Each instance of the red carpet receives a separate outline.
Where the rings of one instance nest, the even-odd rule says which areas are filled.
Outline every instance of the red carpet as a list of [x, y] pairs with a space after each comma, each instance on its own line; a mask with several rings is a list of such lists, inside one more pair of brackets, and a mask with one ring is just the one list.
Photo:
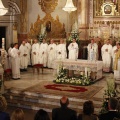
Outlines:
[[[55, 90], [60, 91], [74, 92], [83, 92], [87, 91], [87, 89], [83, 87], [72, 86], [64, 85], [54, 84], [50, 84], [52, 85], [47, 85], [43, 86], [47, 89]], [[69, 89], [66, 88], [70, 87], [69, 88]], [[71, 89], [70, 90], [70, 88], [71, 88]]]

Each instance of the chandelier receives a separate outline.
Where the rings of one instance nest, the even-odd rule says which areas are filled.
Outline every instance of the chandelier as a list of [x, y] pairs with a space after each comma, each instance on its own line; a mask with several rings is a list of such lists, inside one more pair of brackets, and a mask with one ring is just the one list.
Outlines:
[[0, 16], [1, 16], [5, 15], [8, 11], [8, 8], [5, 8], [3, 5], [2, 0], [0, 0]]
[[77, 9], [74, 5], [72, 0], [67, 0], [66, 3], [65, 7], [61, 9], [63, 9], [63, 10], [68, 12], [69, 13], [73, 11], [76, 11]]

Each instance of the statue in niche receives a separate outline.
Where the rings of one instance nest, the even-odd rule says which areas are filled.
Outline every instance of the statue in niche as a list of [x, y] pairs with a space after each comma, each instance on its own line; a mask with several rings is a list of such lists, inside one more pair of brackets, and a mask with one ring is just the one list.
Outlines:
[[46, 23], [46, 30], [47, 32], [51, 32], [51, 23], [52, 22], [48, 21]]

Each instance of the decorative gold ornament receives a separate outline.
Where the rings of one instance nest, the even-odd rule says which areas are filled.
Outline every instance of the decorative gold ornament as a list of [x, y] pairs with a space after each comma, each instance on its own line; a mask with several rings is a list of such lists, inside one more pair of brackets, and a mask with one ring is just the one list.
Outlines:
[[65, 38], [66, 36], [65, 29], [65, 25], [61, 23], [60, 24], [59, 18], [57, 15], [55, 21], [54, 18], [50, 15], [52, 14], [46, 14], [46, 16], [41, 20], [40, 21], [40, 16], [38, 15], [37, 21], [33, 24], [32, 22], [30, 30], [28, 34], [28, 38], [31, 39], [37, 38], [37, 36], [43, 31], [41, 31], [44, 26], [45, 28], [45, 30], [47, 34], [47, 38]]
[[42, 11], [46, 13], [50, 13], [54, 11], [56, 6], [58, 5], [58, 0], [38, 0], [38, 4], [42, 6], [41, 7]]

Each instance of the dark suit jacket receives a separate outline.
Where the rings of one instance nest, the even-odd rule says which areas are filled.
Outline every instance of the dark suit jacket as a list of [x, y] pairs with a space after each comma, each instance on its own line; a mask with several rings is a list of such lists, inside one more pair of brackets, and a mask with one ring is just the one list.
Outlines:
[[56, 108], [52, 110], [52, 120], [77, 120], [77, 115], [76, 111], [73, 110], [68, 108], [64, 108], [60, 107], [62, 108]]
[[10, 120], [10, 117], [8, 113], [4, 112], [0, 112], [0, 120]]
[[99, 116], [99, 120], [113, 120], [115, 118], [120, 118], [120, 113], [119, 115], [117, 111], [110, 111], [104, 114], [102, 114]]
[[79, 114], [78, 116], [78, 120], [98, 120], [98, 118], [95, 114], [87, 115], [83, 114]]

